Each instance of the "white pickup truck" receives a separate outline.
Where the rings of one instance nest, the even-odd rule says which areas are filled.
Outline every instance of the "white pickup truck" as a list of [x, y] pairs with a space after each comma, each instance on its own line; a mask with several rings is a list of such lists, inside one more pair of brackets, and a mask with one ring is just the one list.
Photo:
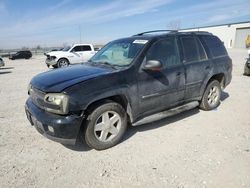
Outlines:
[[44, 54], [47, 56], [46, 61], [47, 67], [52, 66], [55, 68], [68, 66], [70, 64], [80, 63], [88, 61], [96, 52], [94, 49], [94, 46], [91, 44], [74, 44], [74, 45], [70, 47], [71, 46], [66, 47], [63, 49], [59, 51], [54, 51], [46, 53]]

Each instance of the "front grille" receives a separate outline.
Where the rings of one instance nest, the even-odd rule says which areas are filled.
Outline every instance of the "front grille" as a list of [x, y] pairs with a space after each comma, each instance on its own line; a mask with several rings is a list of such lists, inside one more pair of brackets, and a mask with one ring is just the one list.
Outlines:
[[44, 96], [47, 94], [33, 87], [32, 86], [29, 92], [30, 96], [32, 100], [35, 105], [42, 109], [44, 109]]
[[51, 61], [55, 60], [55, 56], [53, 56], [47, 55], [47, 61]]
[[50, 55], [47, 55], [47, 60], [51, 60], [51, 59]]

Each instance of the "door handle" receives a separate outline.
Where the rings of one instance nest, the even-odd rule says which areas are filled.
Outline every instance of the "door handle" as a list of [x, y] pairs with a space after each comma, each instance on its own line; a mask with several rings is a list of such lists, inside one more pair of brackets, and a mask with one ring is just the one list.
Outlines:
[[181, 72], [177, 72], [176, 75], [178, 78], [181, 74]]

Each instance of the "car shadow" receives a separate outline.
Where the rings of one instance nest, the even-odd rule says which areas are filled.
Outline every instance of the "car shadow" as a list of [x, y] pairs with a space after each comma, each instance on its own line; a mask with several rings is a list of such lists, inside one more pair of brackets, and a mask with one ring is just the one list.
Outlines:
[[0, 74], [8, 74], [13, 72], [11, 71], [2, 71], [4, 72], [0, 72]]
[[230, 95], [226, 92], [222, 91], [221, 96], [221, 101], [222, 101], [226, 100], [229, 96]]
[[76, 144], [74, 145], [69, 145], [61, 144], [68, 149], [75, 151], [81, 152], [88, 151], [92, 150], [92, 148], [88, 147], [88, 145], [84, 142], [81, 141], [80, 136], [79, 134], [78, 137], [76, 141]]
[[[148, 123], [137, 126], [135, 126], [129, 125], [127, 130], [121, 142], [119, 143], [121, 143], [127, 140], [134, 135], [139, 132], [149, 131], [155, 129], [161, 128], [161, 127], [170, 125], [171, 124], [184, 119], [191, 116], [199, 113], [200, 111], [198, 107], [196, 107], [196, 108], [182, 112], [178, 114], [169, 117], [163, 118], [163, 119]], [[91, 149], [93, 148], [88, 147], [87, 144], [80, 141], [80, 138], [78, 138], [75, 145], [64, 145], [63, 143], [63, 146], [71, 150], [80, 152], [93, 150]], [[226, 92], [222, 91], [221, 96], [221, 101], [222, 101], [226, 100], [229, 96], [230, 95]]]
[[134, 135], [138, 132], [150, 131], [151, 130], [159, 128], [163, 126], [167, 126], [178, 121], [186, 118], [195, 114], [199, 113], [199, 109], [197, 108], [195, 108], [172, 116], [171, 117], [167, 117], [160, 120], [155, 121], [150, 123], [144, 124], [138, 126], [134, 126], [130, 125], [127, 130], [127, 131], [124, 136], [122, 142], [128, 139]]
[[14, 69], [14, 67], [1, 67], [0, 70], [1, 70]]

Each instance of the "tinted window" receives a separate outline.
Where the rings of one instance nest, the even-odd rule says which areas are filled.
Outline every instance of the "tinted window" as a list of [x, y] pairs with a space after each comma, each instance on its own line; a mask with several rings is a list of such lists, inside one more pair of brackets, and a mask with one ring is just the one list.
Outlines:
[[85, 46], [81, 46], [83, 52], [84, 51], [91, 51], [91, 47], [87, 45]]
[[216, 57], [220, 56], [227, 55], [227, 52], [223, 44], [218, 37], [212, 36], [201, 36], [201, 37], [204, 41], [210, 50], [213, 56]]
[[181, 37], [181, 38], [183, 49], [184, 60], [187, 62], [195, 61], [199, 61], [199, 56], [196, 45], [196, 41], [194, 37], [190, 36], [190, 37], [188, 36], [186, 37]]
[[81, 46], [75, 46], [72, 51], [77, 52], [82, 51]]
[[176, 47], [175, 39], [173, 38], [167, 38], [169, 39], [165, 39], [158, 41], [152, 45], [148, 52], [147, 53], [146, 57], [147, 61], [150, 60], [156, 60], [160, 61], [163, 65], [165, 67], [169, 67], [180, 64], [180, 63], [177, 52]]
[[206, 60], [207, 58], [207, 56], [203, 46], [202, 45], [199, 39], [196, 38], [198, 51], [200, 59], [201, 60]]

